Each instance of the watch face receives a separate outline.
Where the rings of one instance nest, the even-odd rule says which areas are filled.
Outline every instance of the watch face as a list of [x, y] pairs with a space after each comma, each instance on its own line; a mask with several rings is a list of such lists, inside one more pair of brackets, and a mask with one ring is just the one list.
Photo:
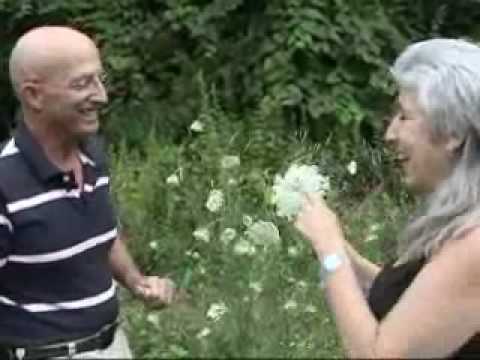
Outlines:
[[331, 272], [337, 269], [342, 263], [342, 257], [338, 254], [332, 254], [327, 256], [323, 259], [322, 264], [324, 268], [327, 272]]

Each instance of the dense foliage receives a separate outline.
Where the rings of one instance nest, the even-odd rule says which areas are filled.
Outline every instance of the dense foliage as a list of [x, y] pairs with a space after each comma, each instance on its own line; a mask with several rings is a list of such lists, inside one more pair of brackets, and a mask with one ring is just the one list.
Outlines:
[[201, 100], [199, 88], [195, 80], [202, 73], [207, 83], [215, 85], [219, 100], [229, 109], [241, 115], [267, 98], [274, 98], [282, 104], [282, 114], [275, 121], [283, 122], [290, 128], [306, 127], [313, 139], [323, 139], [332, 132], [344, 139], [358, 139], [360, 135], [371, 137], [380, 113], [385, 112], [385, 102], [393, 92], [388, 80], [388, 63], [410, 41], [437, 34], [457, 36], [475, 35], [479, 30], [475, 20], [479, 10], [474, 1], [394, 0], [211, 0], [122, 0], [111, 2], [100, 0], [0, 0], [0, 39], [0, 92], [2, 96], [0, 115], [4, 127], [13, 116], [15, 103], [9, 88], [7, 74], [7, 57], [15, 39], [27, 29], [40, 24], [67, 24], [80, 28], [95, 37], [102, 49], [111, 77], [111, 93], [112, 103], [105, 128], [114, 141], [127, 136], [130, 144], [138, 144], [153, 124], [162, 136], [179, 140], [185, 135], [185, 127], [199, 111]]
[[[332, 189], [328, 194], [328, 203], [337, 210], [344, 221], [348, 239], [361, 251], [378, 263], [388, 259], [395, 249], [393, 235], [409, 209], [404, 192], [397, 183], [394, 191], [382, 191], [395, 177], [387, 177], [383, 153], [366, 145], [345, 157], [336, 150], [336, 144], [327, 142], [313, 146], [307, 142], [285, 137], [274, 136], [265, 125], [278, 116], [279, 107], [272, 103], [265, 103], [252, 116], [252, 127], [234, 120], [235, 115], [222, 109], [211, 95], [205, 94], [199, 118], [203, 127], [187, 128], [188, 134], [181, 144], [158, 140], [153, 131], [138, 149], [132, 152], [124, 141], [112, 158], [113, 187], [120, 206], [122, 223], [129, 231], [129, 246], [142, 268], [151, 273], [161, 274], [168, 273], [189, 296], [162, 312], [142, 307], [127, 296], [124, 311], [135, 352], [138, 357], [277, 358], [329, 358], [342, 355], [333, 324], [318, 289], [317, 264], [309, 247], [286, 219], [277, 216], [272, 201], [272, 187], [276, 175], [281, 174], [294, 162], [318, 164], [322, 174], [329, 177]], [[222, 194], [222, 201], [211, 202], [212, 194]], [[378, 186], [371, 189], [372, 178]], [[353, 160], [357, 169], [349, 166]]]

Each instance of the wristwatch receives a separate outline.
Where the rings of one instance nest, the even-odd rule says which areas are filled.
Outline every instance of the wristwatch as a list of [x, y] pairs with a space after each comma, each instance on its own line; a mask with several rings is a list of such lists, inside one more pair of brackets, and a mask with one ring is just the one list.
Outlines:
[[348, 262], [348, 257], [343, 253], [332, 253], [323, 257], [320, 261], [319, 277], [320, 279], [320, 287], [323, 288], [326, 286], [326, 282], [330, 275], [340, 268], [347, 260]]

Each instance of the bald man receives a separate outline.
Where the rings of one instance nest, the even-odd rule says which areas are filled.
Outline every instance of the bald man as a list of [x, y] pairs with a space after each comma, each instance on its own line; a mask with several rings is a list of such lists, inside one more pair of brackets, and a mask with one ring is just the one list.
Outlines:
[[103, 69], [98, 50], [92, 40], [82, 33], [67, 27], [41, 27], [29, 31], [19, 39], [10, 56], [10, 75], [12, 84], [21, 106], [23, 117], [11, 139], [0, 150], [0, 359], [96, 358], [132, 358], [125, 335], [118, 329], [118, 302], [116, 292], [116, 280], [143, 300], [169, 304], [176, 290], [171, 279], [143, 275], [132, 260], [119, 236], [116, 219], [109, 196], [109, 177], [103, 152], [95, 135], [99, 127], [98, 110], [109, 101], [103, 82]]

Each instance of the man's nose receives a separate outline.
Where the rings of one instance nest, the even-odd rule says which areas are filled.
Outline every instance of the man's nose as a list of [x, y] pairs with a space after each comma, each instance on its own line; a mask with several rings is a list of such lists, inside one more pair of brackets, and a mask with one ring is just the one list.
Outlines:
[[98, 103], [103, 104], [107, 104], [109, 99], [105, 85], [101, 80], [97, 78], [95, 82], [95, 88], [96, 90], [94, 96], [92, 96], [92, 100]]

